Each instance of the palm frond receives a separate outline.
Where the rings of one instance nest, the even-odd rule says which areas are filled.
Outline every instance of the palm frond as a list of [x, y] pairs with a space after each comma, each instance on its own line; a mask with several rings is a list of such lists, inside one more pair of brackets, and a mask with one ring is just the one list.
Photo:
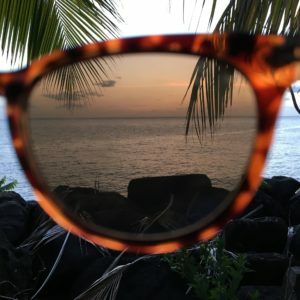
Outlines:
[[47, 283], [51, 277], [55, 270], [59, 262], [60, 261], [65, 248], [69, 237], [70, 236], [70, 232], [68, 232], [64, 240], [60, 250], [52, 267], [49, 273], [44, 281], [39, 288], [34, 294], [31, 298], [31, 299], [35, 299], [40, 293]]
[[5, 176], [0, 179], [0, 192], [3, 192], [12, 190], [16, 187], [18, 183], [17, 180], [13, 180], [12, 182], [6, 183], [7, 180], [6, 176]]
[[[152, 256], [144, 256], [137, 259], [132, 262], [114, 267], [118, 262], [123, 253], [123, 251], [113, 262], [106, 272], [98, 279], [93, 283], [91, 285], [88, 289], [76, 297], [74, 300], [81, 300], [85, 299], [96, 300], [112, 300], [116, 299], [119, 286], [123, 273], [139, 261], [147, 259]], [[113, 269], [112, 267], [113, 264]]]
[[[211, 134], [214, 130], [215, 125], [223, 117], [227, 107], [232, 105], [232, 95], [234, 76], [234, 70], [228, 65], [221, 64], [216, 61], [209, 60], [205, 58], [200, 58], [195, 68], [191, 78], [191, 83], [188, 89], [192, 91], [189, 100], [189, 105], [186, 117], [186, 135], [188, 135], [192, 120], [196, 133], [200, 139], [205, 131], [208, 122]], [[261, 0], [255, 1], [231, 0], [215, 26], [214, 31], [221, 32], [246, 32], [250, 34], [272, 34], [294, 35], [300, 33], [300, 8], [297, 1], [289, 0]], [[209, 21], [209, 26], [211, 26], [216, 5], [218, 1], [214, 0], [210, 2], [211, 10]], [[188, 97], [186, 93], [185, 99]]]
[[66, 233], [66, 232], [63, 228], [58, 225], [54, 225], [52, 220], [48, 219], [39, 225], [31, 234], [31, 235], [18, 246], [20, 248], [25, 248], [29, 250], [34, 253], [35, 252], [41, 247], [54, 240]]
[[[29, 64], [32, 60], [37, 58], [56, 49], [62, 49], [73, 48], [93, 41], [104, 40], [118, 35], [118, 28], [117, 23], [123, 21], [117, 11], [117, 0], [49, 0], [45, 1], [35, 0], [26, 1], [12, 0], [2, 0], [0, 3], [0, 23], [2, 26], [0, 32], [0, 44], [2, 55], [10, 60], [11, 64], [20, 66]], [[101, 78], [103, 69], [101, 66], [97, 70], [90, 62], [83, 64], [78, 64], [54, 73], [55, 78], [56, 90], [64, 91], [65, 97], [63, 100], [66, 107], [71, 108], [76, 99], [75, 90], [79, 87], [86, 94], [90, 89], [90, 77], [97, 79]], [[83, 97], [81, 101], [86, 101], [87, 97]]]
[[43, 1], [37, 0], [24, 1], [14, 0], [2, 0], [0, 3], [0, 22], [1, 26], [0, 35], [0, 42], [2, 54], [7, 57], [11, 57], [11, 63], [27, 64], [34, 59], [35, 59], [58, 48], [61, 49], [71, 48], [88, 43], [92, 41], [103, 40], [112, 37], [116, 37], [118, 33], [118, 28], [117, 23], [122, 20], [117, 11], [117, 1], [115, 0], [54, 0]]

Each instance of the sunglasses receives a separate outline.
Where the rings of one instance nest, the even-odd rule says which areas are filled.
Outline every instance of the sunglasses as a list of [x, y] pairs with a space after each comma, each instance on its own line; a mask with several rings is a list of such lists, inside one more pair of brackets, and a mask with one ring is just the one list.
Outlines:
[[7, 112], [14, 148], [41, 207], [59, 224], [71, 232], [107, 248], [145, 253], [158, 253], [169, 252], [194, 243], [214, 237], [228, 220], [240, 216], [250, 202], [260, 183], [260, 177], [271, 141], [277, 116], [286, 91], [294, 81], [299, 80], [300, 37], [266, 36], [253, 36], [242, 34], [199, 34], [137, 37], [100, 42], [64, 51], [56, 51], [35, 61], [27, 68], [17, 72], [0, 74], [0, 92], [7, 100]]

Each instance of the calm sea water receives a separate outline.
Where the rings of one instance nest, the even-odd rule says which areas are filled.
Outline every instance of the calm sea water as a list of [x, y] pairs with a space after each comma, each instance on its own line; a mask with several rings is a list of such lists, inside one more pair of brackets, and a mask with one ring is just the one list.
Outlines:
[[[91, 186], [97, 185], [101, 190], [115, 190], [125, 194], [130, 179], [146, 176], [156, 176], [192, 173], [205, 173], [210, 177], [215, 185], [230, 189], [233, 182], [238, 181], [243, 172], [251, 146], [250, 142], [254, 132], [252, 119], [245, 119], [233, 118], [221, 129], [217, 131], [212, 141], [209, 136], [201, 145], [196, 136], [191, 137], [186, 144], [184, 136], [184, 120], [175, 118], [159, 119], [137, 119], [67, 120], [34, 120], [35, 136], [41, 142], [36, 145], [40, 162], [46, 173], [50, 175], [50, 183], [53, 187], [60, 184]], [[300, 117], [283, 117], [278, 121], [276, 134], [264, 174], [265, 177], [280, 175], [291, 176], [300, 180], [300, 168], [299, 164], [300, 154]], [[3, 115], [3, 110], [0, 106], [1, 111], [0, 126], [1, 137], [0, 142], [1, 151], [0, 158], [0, 177], [7, 176], [8, 180], [17, 179], [18, 183], [16, 190], [27, 200], [33, 200], [34, 196], [13, 151], [8, 131], [8, 127]]]
[[196, 135], [192, 133], [186, 141], [185, 134], [185, 118], [115, 118], [113, 119], [35, 119], [31, 121], [32, 133], [32, 138], [39, 164], [47, 177], [52, 188], [62, 183], [74, 186], [93, 186], [98, 183], [101, 190], [110, 191], [116, 191], [126, 195], [128, 183], [131, 179], [150, 176], [160, 176], [181, 174], [198, 173], [206, 174], [217, 184], [229, 189], [233, 188], [232, 184], [241, 178], [251, 147], [251, 143], [254, 133], [255, 120], [251, 118], [233, 118], [224, 120], [221, 127], [214, 132], [213, 139], [208, 133], [200, 143]]

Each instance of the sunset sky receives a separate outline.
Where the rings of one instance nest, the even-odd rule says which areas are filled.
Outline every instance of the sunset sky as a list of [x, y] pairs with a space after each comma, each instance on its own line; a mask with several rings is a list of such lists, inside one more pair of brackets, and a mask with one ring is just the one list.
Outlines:
[[[82, 95], [82, 90], [76, 90], [76, 101], [81, 105], [72, 111], [63, 107], [61, 102], [55, 101], [63, 94], [52, 86], [47, 87], [50, 92], [45, 94], [43, 84], [36, 88], [30, 99], [30, 113], [31, 117], [36, 118], [87, 117], [92, 118], [115, 117], [185, 117], [189, 101], [190, 93], [187, 96], [184, 102], [182, 101], [188, 87], [190, 80], [192, 74], [198, 58], [197, 56], [158, 54], [140, 54], [138, 55], [126, 55], [116, 58], [114, 63], [110, 66], [112, 70], [107, 70], [109, 75], [103, 79], [95, 78], [92, 84], [93, 90], [89, 90], [88, 95]], [[255, 116], [255, 98], [249, 84], [244, 80], [237, 76], [234, 88], [233, 100], [233, 104], [232, 108], [228, 110], [227, 114], [238, 116]]]

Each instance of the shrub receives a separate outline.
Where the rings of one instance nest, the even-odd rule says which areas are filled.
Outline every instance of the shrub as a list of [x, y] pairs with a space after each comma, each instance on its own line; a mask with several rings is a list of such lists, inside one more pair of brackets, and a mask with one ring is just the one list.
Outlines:
[[246, 264], [246, 259], [244, 255], [237, 255], [227, 251], [224, 248], [224, 241], [222, 237], [217, 237], [215, 240], [207, 242], [200, 243], [198, 247], [191, 250], [182, 250], [174, 254], [165, 255], [165, 259], [169, 264], [172, 270], [180, 274], [180, 275], [187, 283], [190, 289], [197, 298], [208, 300], [233, 300], [237, 299], [237, 292], [244, 274], [247, 269]]
[[0, 179], [0, 192], [2, 192], [9, 191], [14, 189], [18, 183], [17, 180], [13, 180], [12, 182], [8, 183], [6, 182], [7, 180], [6, 176], [5, 176]]

